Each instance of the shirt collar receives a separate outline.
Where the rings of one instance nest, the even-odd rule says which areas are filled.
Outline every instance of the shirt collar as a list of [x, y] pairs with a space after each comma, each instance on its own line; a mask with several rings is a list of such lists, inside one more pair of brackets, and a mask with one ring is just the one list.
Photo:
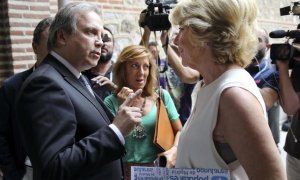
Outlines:
[[55, 52], [54, 51], [50, 51], [50, 54], [53, 56], [60, 62], [69, 70], [70, 70], [72, 74], [76, 77], [77, 77], [77, 79], [81, 76], [81, 72], [80, 72], [65, 59]]

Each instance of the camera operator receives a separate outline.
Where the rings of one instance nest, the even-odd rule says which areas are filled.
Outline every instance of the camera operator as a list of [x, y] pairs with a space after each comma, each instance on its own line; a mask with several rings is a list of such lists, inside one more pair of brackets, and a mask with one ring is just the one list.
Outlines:
[[92, 85], [93, 85], [92, 88], [97, 95], [103, 100], [113, 92], [117, 88], [115, 84], [114, 84], [112, 80], [113, 78], [112, 67], [113, 69], [114, 60], [112, 59], [114, 51], [114, 43], [115, 43], [112, 31], [108, 28], [109, 27], [104, 26], [103, 39], [103, 45], [101, 49], [101, 53], [97, 66], [93, 67], [92, 68], [88, 70], [83, 72], [84, 75], [86, 75]]
[[[151, 31], [147, 25], [143, 25], [144, 30], [140, 44], [145, 46], [149, 48], [155, 58], [159, 58], [158, 62], [158, 66], [160, 70], [159, 75], [160, 86], [163, 88], [168, 90], [177, 108], [180, 115], [180, 119], [183, 125], [184, 125], [190, 115], [192, 102], [191, 98], [191, 94], [194, 88], [195, 84], [199, 79], [200, 75], [197, 71], [183, 65], [181, 59], [178, 55], [177, 49], [176, 45], [174, 45], [171, 39], [169, 44], [168, 35], [169, 31], [165, 30], [161, 32], [161, 43], [165, 53], [167, 57], [166, 59], [160, 59], [159, 54], [157, 43], [153, 42], [149, 42]], [[143, 11], [140, 16], [140, 22], [144, 21], [145, 15]]]
[[280, 107], [278, 103], [278, 91], [279, 75], [275, 68], [272, 67], [266, 57], [266, 53], [270, 47], [268, 34], [265, 29], [258, 29], [257, 33], [258, 39], [258, 48], [255, 57], [252, 62], [246, 69], [251, 75], [260, 89], [260, 93], [261, 93], [263, 98], [266, 105], [266, 109], [268, 114], [268, 123], [272, 133], [276, 145], [279, 143], [280, 139], [279, 121], [279, 117]]
[[174, 39], [178, 33], [178, 30], [173, 30], [170, 40], [169, 41], [169, 36], [170, 30], [166, 30], [161, 32], [161, 39], [162, 47], [164, 51], [168, 58], [168, 62], [169, 64], [184, 83], [189, 84], [193, 84], [199, 81], [200, 77], [200, 76], [199, 72], [189, 67], [184, 65], [181, 58], [179, 57], [178, 46], [174, 44]]
[[149, 49], [152, 54], [154, 59], [153, 59], [156, 64], [158, 68], [157, 75], [157, 80], [162, 88], [167, 90], [170, 94], [175, 104], [177, 111], [180, 107], [180, 99], [182, 95], [184, 89], [183, 84], [180, 79], [171, 67], [170, 67], [166, 58], [160, 58], [159, 54], [159, 50], [156, 42], [149, 42], [151, 32], [148, 26], [147, 25], [143, 26], [144, 30], [140, 44], [141, 45], [143, 45]]
[[[281, 103], [284, 111], [289, 115], [293, 115], [292, 119], [292, 123], [287, 135], [285, 144], [284, 149], [287, 153], [286, 161], [286, 165], [287, 175], [289, 180], [294, 180], [299, 179], [300, 175], [300, 145], [298, 141], [300, 138], [300, 95], [300, 57], [294, 57], [295, 63], [293, 68], [291, 72], [291, 76], [289, 76], [289, 61], [276, 60], [276, 64], [278, 68], [280, 77], [280, 82], [279, 86], [280, 90]], [[300, 51], [300, 44], [293, 43], [293, 47]]]
[[174, 40], [178, 33], [178, 30], [173, 31], [173, 32], [169, 41], [169, 31], [166, 30], [161, 32], [161, 43], [168, 60], [168, 63], [173, 69], [183, 83], [183, 91], [182, 95], [180, 99], [180, 107], [178, 111], [180, 115], [180, 119], [183, 125], [185, 124], [189, 117], [192, 109], [192, 97], [191, 95], [197, 82], [201, 79], [199, 72], [183, 64], [182, 60], [179, 55], [178, 46], [174, 44]]
[[[183, 125], [184, 125], [188, 118], [190, 114], [192, 101], [191, 96], [193, 90], [196, 82], [198, 82], [200, 78], [199, 72], [182, 64], [181, 59], [179, 55], [177, 47], [173, 42], [172, 37], [174, 38], [178, 34], [178, 30], [174, 33], [169, 41], [169, 33], [171, 29], [171, 25], [168, 19], [168, 14], [172, 4], [177, 2], [172, 0], [167, 2], [165, 0], [161, 5], [160, 1], [156, 1], [156, 3], [145, 3], [148, 5], [147, 9], [143, 10], [140, 15], [139, 22], [140, 27], [144, 28], [144, 30], [140, 44], [145, 46], [149, 48], [155, 58], [156, 62], [158, 65], [160, 71], [158, 77], [161, 87], [169, 91], [174, 101], [180, 115], [180, 119]], [[149, 42], [151, 31], [161, 31], [161, 41], [162, 47], [166, 55], [166, 59], [160, 59], [159, 54], [158, 48], [156, 42]], [[156, 7], [164, 7], [159, 11], [153, 14], [154, 8], [153, 10], [154, 5]], [[160, 22], [156, 21], [156, 19], [160, 19]]]

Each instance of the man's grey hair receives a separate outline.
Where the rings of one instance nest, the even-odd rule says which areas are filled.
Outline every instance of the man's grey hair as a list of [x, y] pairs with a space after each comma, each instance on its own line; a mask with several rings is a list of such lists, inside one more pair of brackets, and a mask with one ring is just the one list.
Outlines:
[[74, 32], [76, 30], [77, 26], [77, 20], [79, 16], [87, 12], [94, 12], [98, 14], [101, 18], [101, 13], [99, 8], [95, 5], [87, 3], [81, 2], [74, 2], [66, 5], [59, 10], [56, 15], [53, 22], [52, 23], [49, 30], [48, 49], [49, 51], [53, 49], [56, 45], [57, 35], [58, 31], [63, 31], [66, 33], [70, 34]]

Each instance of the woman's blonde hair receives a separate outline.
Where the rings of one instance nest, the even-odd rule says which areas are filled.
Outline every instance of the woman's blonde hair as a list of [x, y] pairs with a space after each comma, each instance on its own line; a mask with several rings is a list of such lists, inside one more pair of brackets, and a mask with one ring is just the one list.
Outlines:
[[191, 28], [191, 33], [189, 40], [192, 44], [200, 46], [205, 42], [208, 42], [211, 48], [217, 64], [237, 64], [244, 67], [250, 63], [256, 52], [257, 46], [256, 26], [257, 6], [255, 0], [181, 0], [171, 12], [170, 16], [170, 20], [174, 25], [187, 26]]
[[133, 60], [141, 58], [147, 58], [149, 61], [150, 66], [149, 69], [149, 73], [142, 95], [147, 96], [153, 96], [155, 93], [156, 78], [155, 73], [155, 69], [156, 69], [151, 52], [145, 47], [140, 45], [131, 45], [126, 47], [121, 51], [121, 52], [118, 57], [115, 64], [113, 65], [114, 81], [115, 83], [118, 87], [115, 92], [116, 94], [123, 88], [121, 87], [127, 86], [125, 70], [126, 64], [127, 63]]

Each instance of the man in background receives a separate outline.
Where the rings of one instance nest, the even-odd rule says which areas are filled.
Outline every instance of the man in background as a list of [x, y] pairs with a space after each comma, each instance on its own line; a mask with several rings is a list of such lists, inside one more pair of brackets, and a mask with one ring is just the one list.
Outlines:
[[251, 75], [254, 79], [256, 83], [259, 88], [265, 103], [268, 115], [268, 123], [272, 133], [275, 143], [278, 144], [280, 140], [279, 115], [280, 111], [280, 107], [278, 99], [279, 99], [279, 76], [278, 72], [275, 67], [271, 66], [269, 62], [266, 58], [266, 53], [270, 46], [269, 41], [268, 34], [265, 29], [260, 29], [257, 31], [258, 41], [258, 49], [255, 57], [250, 65], [246, 69]]
[[[291, 117], [291, 126], [289, 127], [287, 135], [285, 141], [284, 149], [287, 153], [286, 158], [286, 169], [288, 180], [298, 180], [300, 176], [300, 142], [299, 144], [300, 136], [300, 76], [300, 58], [297, 56], [293, 56], [293, 59], [288, 60], [274, 59], [278, 68], [280, 76], [280, 86], [281, 104], [285, 113]], [[294, 50], [300, 51], [300, 47], [298, 43], [293, 43]], [[292, 63], [292, 66], [289, 65]], [[299, 29], [299, 27], [296, 28]]]
[[88, 70], [83, 72], [83, 74], [87, 76], [87, 77], [90, 81], [92, 85], [92, 87], [96, 94], [103, 100], [109, 95], [116, 89], [116, 85], [112, 82], [113, 75], [112, 71], [113, 63], [112, 59], [113, 55], [114, 47], [114, 38], [112, 33], [110, 29], [104, 26], [103, 39], [103, 45], [101, 49], [101, 54], [97, 66], [94, 67]]
[[37, 25], [33, 33], [33, 38], [32, 47], [36, 56], [36, 61], [35, 65], [31, 68], [25, 71], [15, 75], [5, 80], [2, 87], [0, 89], [0, 118], [1, 116], [0, 125], [0, 167], [3, 172], [3, 180], [21, 180], [26, 172], [24, 179], [32, 179], [32, 171], [31, 164], [27, 156], [26, 159], [26, 152], [24, 148], [23, 139], [22, 135], [20, 134], [19, 123], [17, 119], [17, 113], [15, 107], [15, 103], [17, 95], [23, 83], [28, 76], [37, 68], [48, 53], [47, 46], [48, 32], [50, 25], [52, 22], [52, 18], [48, 17], [40, 21]]

